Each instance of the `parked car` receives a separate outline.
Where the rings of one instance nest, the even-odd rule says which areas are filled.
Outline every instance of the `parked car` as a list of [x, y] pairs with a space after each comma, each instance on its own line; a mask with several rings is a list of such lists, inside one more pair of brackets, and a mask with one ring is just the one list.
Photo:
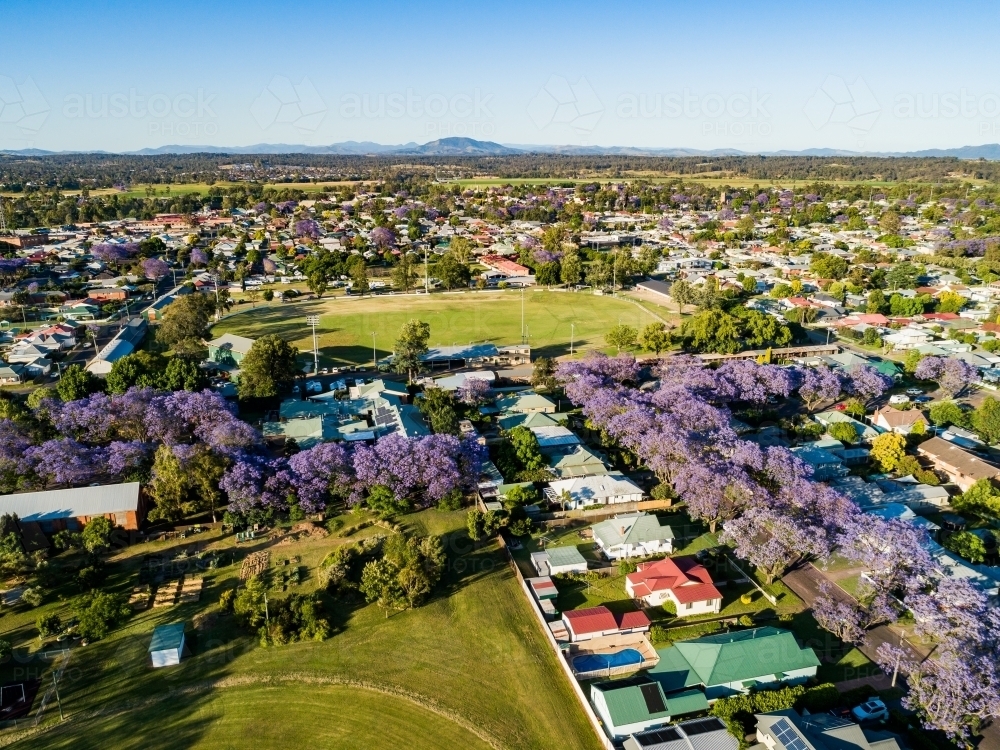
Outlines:
[[883, 720], [888, 718], [888, 708], [882, 700], [877, 698], [872, 698], [866, 702], [853, 708], [851, 712], [852, 716], [859, 722], [877, 720]]
[[908, 403], [910, 400], [909, 396], [901, 394], [898, 394], [890, 396], [889, 401], [889, 405], [895, 405]]
[[906, 394], [911, 397], [919, 397], [924, 395], [922, 390], [918, 388], [909, 388], [906, 390]]

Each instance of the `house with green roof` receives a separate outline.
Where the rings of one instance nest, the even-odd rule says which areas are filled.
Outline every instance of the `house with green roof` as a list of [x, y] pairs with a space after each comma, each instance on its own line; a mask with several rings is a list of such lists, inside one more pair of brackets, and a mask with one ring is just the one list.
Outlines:
[[849, 424], [855, 428], [858, 440], [866, 442], [870, 442], [881, 433], [873, 427], [865, 424], [840, 411], [835, 410], [831, 410], [814, 415], [814, 420], [827, 429], [833, 424], [842, 423]]
[[601, 455], [582, 445], [573, 445], [560, 449], [548, 450], [542, 449], [543, 455], [547, 458], [549, 471], [559, 479], [564, 479], [576, 477], [595, 476], [609, 474], [609, 469]]
[[546, 397], [531, 391], [518, 392], [499, 399], [496, 403], [497, 408], [504, 414], [513, 413], [527, 414], [536, 413], [552, 414], [556, 412], [556, 404]]
[[667, 696], [659, 683], [644, 675], [638, 675], [632, 678], [592, 684], [590, 694], [591, 702], [607, 733], [612, 740], [621, 740], [632, 734], [668, 724], [677, 716], [707, 710], [709, 704], [702, 692], [696, 689], [681, 691]]
[[556, 575], [570, 573], [585, 573], [588, 569], [587, 561], [575, 546], [566, 546], [564, 547], [553, 547], [531, 554], [532, 564], [541, 576]]
[[700, 688], [709, 700], [745, 693], [754, 688], [800, 683], [815, 675], [820, 662], [812, 649], [800, 647], [792, 632], [772, 627], [759, 627], [746, 630], [711, 635], [696, 639], [675, 642], [673, 646], [658, 650], [659, 662], [649, 672], [650, 677], [660, 684], [665, 694], [693, 688]]
[[524, 426], [530, 429], [534, 427], [550, 427], [557, 426], [565, 422], [565, 415], [553, 415], [542, 412], [532, 412], [530, 413], [511, 413], [500, 416], [497, 420], [498, 426], [503, 430], [508, 431], [518, 426]]
[[663, 553], [672, 553], [675, 536], [671, 528], [660, 524], [659, 517], [639, 512], [617, 515], [612, 518], [593, 525], [591, 528], [594, 540], [605, 557], [612, 560]]
[[208, 343], [208, 360], [224, 366], [239, 367], [243, 359], [250, 350], [255, 341], [254, 339], [227, 333], [213, 340]]

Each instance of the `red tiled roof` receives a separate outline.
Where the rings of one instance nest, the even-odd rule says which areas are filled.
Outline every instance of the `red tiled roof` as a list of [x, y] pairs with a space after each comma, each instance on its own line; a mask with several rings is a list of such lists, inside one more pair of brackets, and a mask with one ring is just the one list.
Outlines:
[[721, 594], [714, 585], [708, 570], [693, 557], [678, 557], [642, 564], [636, 572], [628, 575], [627, 579], [632, 585], [634, 593], [639, 596], [646, 596], [655, 591], [670, 590], [678, 600], [683, 603], [721, 598]]
[[564, 612], [563, 616], [572, 631], [577, 635], [617, 630], [618, 626], [614, 616], [606, 606], [599, 606], [591, 608]]
[[618, 628], [622, 630], [642, 628], [650, 628], [651, 622], [644, 612], [640, 611], [632, 611], [616, 616]]

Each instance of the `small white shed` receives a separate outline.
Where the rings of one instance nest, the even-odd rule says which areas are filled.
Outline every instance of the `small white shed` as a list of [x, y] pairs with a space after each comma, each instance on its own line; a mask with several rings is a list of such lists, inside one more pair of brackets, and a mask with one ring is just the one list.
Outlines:
[[160, 626], [154, 628], [152, 640], [149, 649], [153, 667], [156, 668], [180, 664], [185, 641], [183, 621]]

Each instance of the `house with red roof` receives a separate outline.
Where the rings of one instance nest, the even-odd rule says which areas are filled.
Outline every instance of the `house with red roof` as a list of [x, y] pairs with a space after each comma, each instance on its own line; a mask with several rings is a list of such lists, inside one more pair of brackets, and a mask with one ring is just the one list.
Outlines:
[[636, 572], [626, 576], [626, 592], [634, 599], [639, 599], [649, 606], [661, 605], [668, 601], [674, 604], [678, 617], [720, 612], [722, 595], [715, 586], [707, 569], [693, 557], [676, 557], [640, 564]]
[[578, 642], [604, 636], [648, 632], [651, 623], [645, 613], [637, 611], [614, 614], [604, 605], [596, 607], [564, 612], [561, 617], [572, 642]]

